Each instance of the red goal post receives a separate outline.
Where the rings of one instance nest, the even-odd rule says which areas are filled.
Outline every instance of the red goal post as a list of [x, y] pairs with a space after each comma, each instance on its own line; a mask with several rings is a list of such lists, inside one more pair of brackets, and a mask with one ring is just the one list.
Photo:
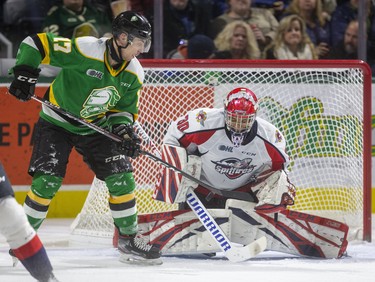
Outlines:
[[[260, 104], [259, 115], [277, 126], [285, 135], [287, 142], [287, 150], [291, 160], [289, 171], [290, 178], [297, 188], [296, 204], [292, 209], [327, 217], [345, 222], [350, 226], [349, 239], [371, 241], [371, 71], [368, 65], [362, 61], [292, 60], [285, 61], [227, 60], [141, 60], [145, 72], [145, 83], [140, 95], [140, 111], [139, 122], [157, 146], [161, 145], [163, 137], [170, 122], [190, 110], [202, 107], [222, 107], [222, 100], [231, 89], [241, 86], [250, 88], [258, 96]], [[113, 233], [113, 224], [107, 202], [108, 193], [104, 183], [95, 178], [84, 206], [72, 225], [72, 234], [99, 237], [111, 237]], [[133, 162], [135, 179], [137, 184], [136, 193], [139, 213], [150, 213], [176, 209], [176, 205], [170, 205], [152, 200], [152, 190], [160, 166], [142, 155]]]

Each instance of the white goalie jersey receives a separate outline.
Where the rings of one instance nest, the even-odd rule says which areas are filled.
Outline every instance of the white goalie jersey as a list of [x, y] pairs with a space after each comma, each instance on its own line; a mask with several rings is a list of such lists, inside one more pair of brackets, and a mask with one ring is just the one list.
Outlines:
[[200, 179], [206, 183], [216, 188], [223, 190], [234, 190], [252, 182], [256, 181], [258, 177], [273, 171], [284, 169], [289, 161], [289, 158], [285, 151], [286, 142], [281, 132], [274, 126], [261, 118], [257, 118], [250, 132], [239, 147], [234, 147], [231, 141], [229, 134], [225, 128], [224, 112], [223, 108], [217, 109], [202, 108], [188, 112], [186, 116], [182, 117], [171, 123], [164, 140], [164, 144], [178, 146], [186, 148], [188, 155], [197, 155], [201, 157], [201, 174]]

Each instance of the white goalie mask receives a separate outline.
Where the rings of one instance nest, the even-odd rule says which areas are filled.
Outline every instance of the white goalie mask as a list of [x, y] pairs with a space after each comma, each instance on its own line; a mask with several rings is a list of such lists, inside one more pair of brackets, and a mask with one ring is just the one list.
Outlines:
[[256, 95], [250, 90], [246, 88], [236, 88], [230, 92], [224, 100], [224, 111], [226, 127], [230, 131], [231, 135], [231, 140], [235, 147], [239, 147], [246, 136], [251, 129], [255, 120], [258, 107], [258, 101]]

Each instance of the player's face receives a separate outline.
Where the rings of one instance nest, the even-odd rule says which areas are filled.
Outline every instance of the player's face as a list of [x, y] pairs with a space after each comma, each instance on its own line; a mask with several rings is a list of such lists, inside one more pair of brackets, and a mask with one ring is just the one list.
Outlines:
[[227, 118], [227, 124], [230, 129], [237, 133], [241, 133], [250, 130], [255, 118], [255, 114], [250, 115], [248, 114], [241, 114], [227, 113], [228, 117]]
[[[129, 61], [135, 57], [136, 57], [141, 53], [145, 51], [145, 49], [146, 41], [142, 39], [135, 37], [129, 45], [125, 48], [121, 48], [121, 53], [122, 57], [125, 61]], [[123, 33], [118, 39], [118, 45], [124, 47], [126, 46], [128, 42], [127, 40], [127, 36]]]

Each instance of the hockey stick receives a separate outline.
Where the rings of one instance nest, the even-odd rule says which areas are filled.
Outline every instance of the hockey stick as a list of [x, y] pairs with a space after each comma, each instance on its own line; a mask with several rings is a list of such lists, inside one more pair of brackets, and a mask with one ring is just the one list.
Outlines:
[[[192, 188], [188, 188], [186, 200], [191, 209], [218, 245], [228, 259], [233, 262], [241, 262], [249, 259], [264, 251], [267, 245], [266, 237], [264, 236], [249, 244], [245, 246], [234, 246], [232, 242], [228, 238], [214, 219], [207, 210], [203, 204], [199, 199], [194, 192]], [[135, 127], [144, 140], [149, 144], [155, 154], [161, 157], [161, 153], [157, 148], [155, 144], [139, 123], [135, 123]]]
[[[237, 199], [254, 202], [254, 199], [251, 194], [243, 192], [235, 192], [229, 193], [232, 191], [222, 191], [211, 186], [194, 177], [189, 174], [170, 164], [161, 159], [160, 157], [150, 153], [149, 151], [140, 150], [140, 153], [170, 169], [174, 170], [190, 180], [195, 182], [204, 187], [208, 190], [214, 194]], [[56, 105], [55, 105], [50, 102], [39, 97], [34, 95], [30, 98], [68, 117], [73, 120], [78, 122], [104, 135], [117, 142], [123, 142], [123, 138], [105, 129], [87, 121], [87, 120], [80, 118]], [[136, 124], [136, 128], [141, 127]], [[145, 133], [142, 128], [141, 132]]]

